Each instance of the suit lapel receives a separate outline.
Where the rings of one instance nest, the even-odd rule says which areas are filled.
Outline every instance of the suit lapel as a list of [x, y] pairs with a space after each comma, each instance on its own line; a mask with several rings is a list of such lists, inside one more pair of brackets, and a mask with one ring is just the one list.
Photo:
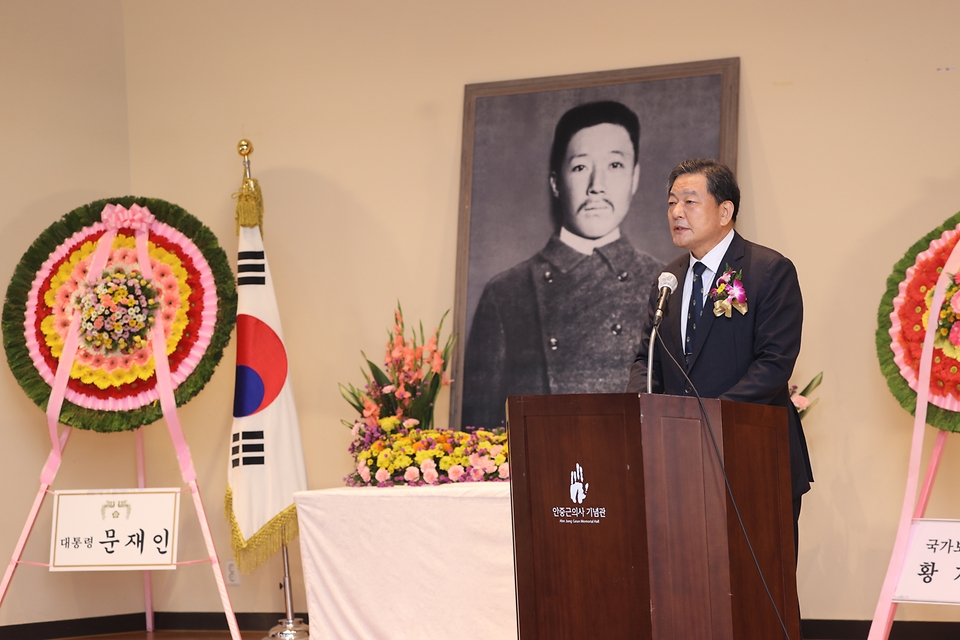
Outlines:
[[[691, 355], [688, 360], [688, 371], [693, 368], [714, 323], [717, 319], [713, 312], [713, 298], [708, 294], [697, 328], [695, 341]], [[720, 263], [718, 271], [715, 275], [712, 282], [705, 282], [704, 286], [708, 287], [708, 291], [713, 289], [716, 285], [716, 281], [728, 267], [736, 271], [740, 269], [743, 260], [745, 249], [745, 242], [739, 234], [734, 231], [734, 237]]]

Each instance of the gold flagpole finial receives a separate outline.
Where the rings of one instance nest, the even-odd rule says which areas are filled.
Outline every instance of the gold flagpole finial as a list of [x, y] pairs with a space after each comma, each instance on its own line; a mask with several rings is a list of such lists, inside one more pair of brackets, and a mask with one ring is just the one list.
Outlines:
[[254, 150], [253, 143], [246, 139], [242, 139], [237, 145], [238, 153], [243, 157], [244, 171], [244, 179], [240, 191], [233, 196], [237, 198], [237, 204], [235, 217], [237, 225], [237, 235], [241, 226], [246, 227], [260, 227], [261, 235], [263, 231], [263, 217], [264, 213], [262, 195], [258, 181], [251, 177], [249, 156]]

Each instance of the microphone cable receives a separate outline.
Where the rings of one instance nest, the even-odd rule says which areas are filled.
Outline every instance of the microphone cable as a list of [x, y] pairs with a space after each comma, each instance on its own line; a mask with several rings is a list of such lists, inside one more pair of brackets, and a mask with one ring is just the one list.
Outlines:
[[714, 448], [715, 453], [725, 483], [726, 489], [755, 566], [769, 600], [776, 614], [779, 623], [787, 640], [791, 640], [783, 619], [766, 581], [751, 542], [747, 533], [727, 475], [720, 450], [713, 429], [699, 393], [684, 369], [669, 350], [658, 332], [656, 332], [656, 337], [659, 341], [662, 350], [678, 368], [693, 391], [697, 400]]

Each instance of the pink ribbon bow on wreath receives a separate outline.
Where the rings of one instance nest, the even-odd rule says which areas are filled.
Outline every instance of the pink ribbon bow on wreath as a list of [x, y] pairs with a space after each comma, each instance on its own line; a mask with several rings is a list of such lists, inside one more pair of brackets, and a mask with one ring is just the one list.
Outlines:
[[155, 220], [155, 216], [150, 212], [148, 208], [134, 204], [128, 209], [120, 205], [107, 204], [101, 214], [101, 219], [103, 223], [109, 230], [116, 230], [122, 228], [128, 228], [137, 231], [147, 231]]

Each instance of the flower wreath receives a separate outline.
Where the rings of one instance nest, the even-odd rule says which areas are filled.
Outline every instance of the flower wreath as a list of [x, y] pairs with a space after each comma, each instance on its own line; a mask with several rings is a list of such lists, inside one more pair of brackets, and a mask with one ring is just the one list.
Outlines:
[[[70, 327], [77, 326], [77, 348], [66, 386], [59, 422], [74, 427], [104, 432], [131, 430], [162, 418], [150, 333], [157, 322], [162, 325], [176, 406], [183, 406], [206, 385], [221, 357], [235, 323], [237, 296], [232, 271], [215, 235], [203, 223], [182, 208], [159, 199], [126, 197], [97, 201], [71, 211], [43, 231], [20, 260], [9, 285], [2, 314], [3, 340], [9, 366], [21, 387], [35, 404], [46, 410], [64, 346], [72, 344]], [[88, 275], [100, 240], [108, 231], [105, 221], [117, 232], [100, 273]], [[134, 234], [137, 229], [148, 231], [146, 248], [152, 276], [149, 280], [141, 271]]]
[[[960, 212], [916, 242], [895, 265], [879, 307], [876, 345], [881, 369], [895, 398], [911, 414], [915, 413], [920, 358], [935, 287], [943, 267], [960, 238]], [[960, 274], [955, 274], [946, 292], [945, 302], [936, 319], [938, 326], [934, 344], [927, 423], [946, 431], [960, 431]]]

